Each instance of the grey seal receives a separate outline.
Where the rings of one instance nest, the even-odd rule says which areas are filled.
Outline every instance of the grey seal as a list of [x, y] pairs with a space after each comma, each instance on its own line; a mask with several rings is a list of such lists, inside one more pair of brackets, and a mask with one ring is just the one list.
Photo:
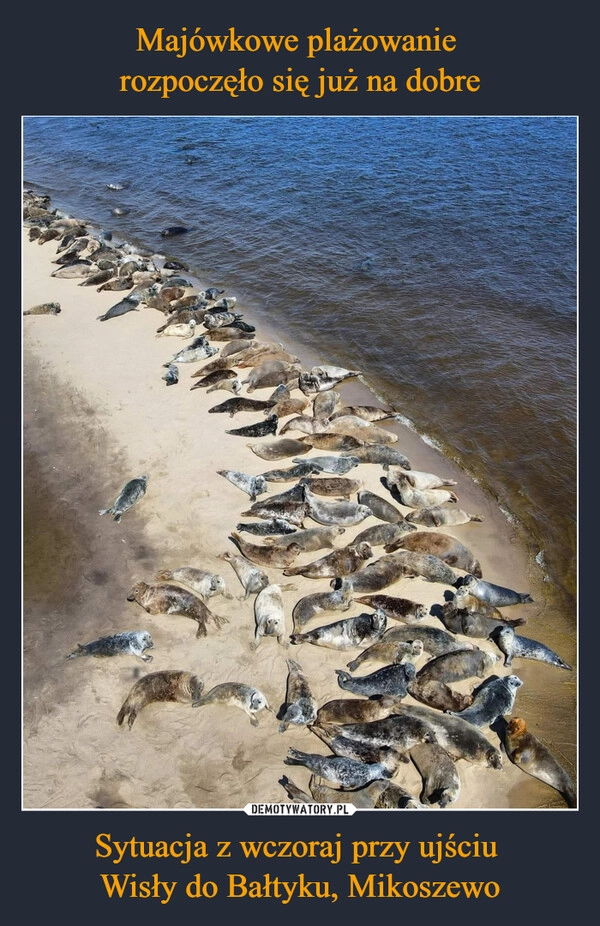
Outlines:
[[209, 704], [218, 704], [235, 707], [243, 710], [248, 716], [252, 725], [257, 727], [258, 723], [257, 713], [263, 710], [273, 712], [264, 694], [258, 689], [253, 686], [237, 682], [225, 682], [216, 685], [203, 695], [193, 701], [192, 707], [200, 707]]
[[290, 438], [281, 438], [275, 441], [256, 444], [249, 444], [248, 447], [256, 455], [265, 460], [271, 461], [306, 453], [311, 449], [310, 445], [301, 441]]
[[279, 732], [285, 732], [289, 725], [306, 726], [313, 723], [316, 718], [317, 705], [306, 676], [298, 662], [292, 659], [287, 659], [288, 673], [286, 688], [285, 702], [281, 710], [281, 721], [279, 727]]
[[229, 623], [227, 618], [214, 614], [200, 597], [190, 591], [169, 583], [148, 584], [141, 581], [133, 585], [127, 596], [127, 601], [135, 601], [151, 615], [180, 615], [194, 620], [198, 625], [196, 637], [203, 637], [207, 635], [206, 623], [210, 621], [219, 629], [224, 623]]
[[[300, 545], [303, 552], [316, 551], [322, 549], [333, 549], [335, 545], [335, 540], [345, 532], [346, 528], [335, 525], [331, 527], [323, 527], [302, 529], [295, 532], [294, 541]], [[265, 542], [273, 546], [280, 546], [285, 545], [285, 539], [270, 537]]]
[[335, 734], [315, 723], [311, 728], [312, 732], [328, 745], [335, 755], [349, 758], [366, 763], [380, 762], [385, 764], [389, 769], [396, 773], [402, 761], [406, 761], [406, 757], [397, 750], [390, 746], [358, 741], [340, 734]]
[[237, 396], [226, 400], [209, 409], [209, 413], [227, 413], [232, 417], [239, 412], [247, 412], [268, 410], [272, 408], [273, 402], [269, 400], [256, 400], [241, 396]]
[[504, 655], [504, 666], [511, 666], [513, 657], [538, 660], [563, 669], [569, 670], [573, 668], [550, 648], [539, 641], [517, 635], [512, 627], [504, 625], [497, 627], [490, 633], [490, 637]]
[[341, 500], [337, 501], [323, 501], [305, 487], [305, 500], [308, 505], [308, 514], [315, 522], [325, 525], [338, 525], [347, 527], [360, 523], [372, 514], [370, 508], [355, 502]]
[[24, 316], [35, 315], [58, 315], [61, 311], [60, 303], [56, 302], [49, 302], [36, 305], [22, 312]]
[[227, 434], [245, 437], [263, 437], [269, 435], [276, 435], [278, 427], [278, 420], [276, 415], [270, 414], [266, 419], [251, 425], [242, 426], [238, 428], [226, 430]]
[[394, 664], [409, 661], [413, 661], [423, 654], [423, 642], [417, 639], [413, 641], [398, 641], [380, 640], [363, 650], [357, 657], [346, 665], [352, 672], [366, 661], [379, 661], [388, 664]]
[[314, 803], [315, 799], [312, 795], [304, 791], [300, 788], [290, 779], [284, 775], [279, 780], [279, 782], [285, 790], [290, 800], [294, 802], [307, 803]]
[[97, 320], [104, 321], [115, 317], [119, 317], [131, 311], [140, 311], [138, 306], [139, 300], [134, 298], [130, 294], [117, 303], [112, 306], [103, 314], [97, 317]]
[[115, 522], [120, 522], [122, 515], [127, 511], [140, 499], [145, 495], [149, 477], [148, 475], [143, 475], [129, 480], [120, 491], [112, 507], [98, 510], [100, 515], [111, 514]]
[[291, 482], [301, 478], [320, 471], [320, 468], [309, 460], [299, 462], [294, 466], [287, 468], [270, 470], [262, 474], [263, 478], [268, 482], [279, 483]]
[[471, 514], [462, 509], [454, 508], [447, 508], [437, 505], [432, 507], [417, 509], [410, 512], [406, 515], [407, 520], [412, 523], [430, 527], [438, 527], [446, 525], [456, 525], [465, 524], [471, 522], [483, 522], [484, 516], [477, 514]]
[[403, 576], [421, 576], [430, 581], [455, 586], [460, 578], [443, 560], [432, 554], [415, 552], [411, 550], [400, 549], [387, 555], [391, 557], [396, 557], [396, 563], [403, 565]]
[[[334, 474], [343, 475], [358, 465], [360, 461], [356, 456], [339, 457], [334, 455], [321, 455], [308, 458], [307, 463], [315, 467], [320, 471]], [[298, 463], [303, 462], [294, 458], [293, 462]], [[310, 448], [305, 445], [307, 453]]]
[[399, 663], [385, 666], [365, 676], [353, 677], [348, 673], [340, 669], [335, 670], [338, 677], [338, 687], [353, 693], [371, 697], [383, 694], [391, 694], [401, 698], [405, 697], [408, 692], [407, 683], [416, 676], [415, 666], [411, 663]]
[[438, 616], [446, 628], [452, 633], [480, 639], [488, 639], [495, 628], [500, 625], [505, 625], [513, 627], [526, 623], [525, 619], [521, 618], [513, 620], [503, 618], [497, 608], [498, 617], [491, 616], [489, 612], [483, 610], [483, 602], [481, 611], [472, 611], [468, 609], [462, 609], [456, 606], [455, 601], [444, 603]]
[[309, 477], [306, 478], [306, 484], [310, 491], [317, 495], [328, 496], [341, 497], [348, 500], [352, 494], [356, 494], [362, 485], [362, 481], [341, 476], [334, 476], [328, 477], [318, 476], [313, 478]]
[[305, 395], [309, 395], [329, 390], [348, 378], [355, 377], [360, 375], [360, 371], [354, 371], [339, 367], [327, 365], [314, 367], [308, 372], [304, 371], [299, 374], [299, 387]]
[[430, 507], [448, 502], [458, 503], [458, 498], [455, 493], [448, 490], [439, 488], [425, 489], [422, 490], [413, 488], [408, 481], [399, 475], [396, 483], [395, 483], [401, 503], [405, 506], [413, 509]]
[[383, 610], [387, 618], [409, 624], [419, 623], [426, 618], [428, 614], [428, 610], [426, 606], [410, 599], [382, 594], [376, 594], [374, 595], [363, 596], [356, 599], [357, 603], [364, 604], [370, 607]]
[[370, 443], [351, 452], [358, 458], [361, 463], [367, 463], [384, 465], [386, 463], [400, 466], [407, 470], [411, 469], [410, 461], [398, 450], [388, 444]]
[[422, 802], [429, 805], [437, 804], [441, 809], [455, 802], [460, 795], [461, 785], [460, 777], [454, 761], [439, 743], [425, 743], [416, 745], [411, 751], [411, 757], [423, 780], [423, 786], [420, 796]]
[[445, 653], [468, 648], [470, 644], [457, 640], [455, 636], [440, 628], [423, 625], [417, 626], [407, 625], [405, 626], [393, 626], [387, 630], [384, 639], [396, 641], [412, 641], [418, 639], [423, 643], [424, 650], [432, 656], [437, 656]]
[[496, 607], [503, 607], [515, 605], [523, 603], [533, 603], [533, 599], [528, 592], [520, 592], [482, 580], [471, 574], [467, 574], [462, 580], [461, 587], [466, 590], [473, 596]]
[[468, 548], [455, 538], [441, 533], [430, 531], [417, 531], [398, 538], [385, 546], [385, 551], [389, 553], [399, 549], [406, 549], [411, 551], [431, 554], [437, 557], [449, 565], [465, 571], [481, 579], [482, 569], [479, 562]]
[[243, 556], [237, 555], [227, 551], [219, 556], [231, 565], [239, 580], [245, 592], [242, 600], [246, 600], [250, 594], [256, 593], [269, 584], [270, 580], [266, 573], [253, 564]]
[[256, 501], [258, 496], [268, 491], [268, 486], [263, 476], [253, 476], [239, 471], [225, 470], [217, 470], [217, 473], [226, 479], [232, 484], [245, 493], [250, 497], [251, 501]]
[[381, 778], [389, 778], [393, 776], [395, 768], [390, 768], [382, 763], [365, 763], [361, 761], [341, 756], [324, 756], [317, 754], [303, 752], [299, 750], [290, 748], [284, 761], [285, 765], [303, 765], [316, 775], [326, 779], [337, 785], [343, 790], [351, 790], [363, 787], [371, 781]]
[[[405, 716], [390, 714], [382, 719], [363, 722], [341, 724], [336, 722], [318, 723], [318, 735], [326, 741], [335, 737], [343, 737], [357, 744], [374, 748], [391, 748], [401, 761], [408, 762], [408, 752], [420, 743], [434, 741], [435, 737], [431, 726], [422, 719], [409, 715]], [[311, 728], [316, 732], [316, 724]]]
[[332, 552], [310, 563], [299, 566], [285, 567], [284, 572], [285, 576], [301, 575], [310, 578], [345, 576], [350, 574], [361, 568], [365, 561], [373, 556], [372, 549], [368, 543], [362, 542], [333, 550]]
[[461, 718], [459, 713], [446, 713], [427, 707], [403, 701], [395, 709], [394, 713], [403, 716], [408, 715], [422, 719], [432, 728], [435, 740], [455, 759], [463, 759], [477, 765], [498, 769], [502, 769], [502, 756], [500, 750], [491, 743], [485, 734], [474, 725]]
[[243, 556], [257, 565], [284, 569], [291, 565], [301, 551], [301, 547], [292, 539], [284, 549], [264, 544], [255, 544], [245, 540], [237, 532], [231, 531], [230, 537], [238, 547]]
[[117, 717], [117, 722], [120, 727], [126, 719], [130, 730], [138, 714], [148, 704], [159, 702], [174, 702], [195, 704], [203, 689], [203, 682], [195, 675], [187, 671], [179, 670], [164, 670], [146, 675], [136, 681], [122, 705]]
[[391, 524], [396, 524], [404, 521], [404, 515], [395, 505], [373, 492], [364, 489], [358, 492], [358, 502], [369, 507], [376, 518]]
[[483, 679], [499, 659], [498, 655], [476, 648], [469, 648], [442, 654], [429, 660], [419, 671], [417, 677], [426, 680], [432, 680], [450, 683], [477, 677]]
[[307, 444], [311, 447], [321, 450], [337, 451], [348, 450], [353, 450], [363, 445], [361, 440], [350, 435], [327, 432], [307, 435], [299, 440]]
[[511, 762], [533, 777], [547, 784], [559, 792], [563, 797], [568, 807], [573, 808], [577, 806], [577, 797], [575, 785], [571, 777], [542, 742], [527, 730], [526, 722], [521, 718], [513, 718], [507, 723], [503, 733], [503, 740], [507, 755]]
[[174, 355], [164, 366], [168, 366], [171, 363], [187, 363], [194, 362], [215, 356], [218, 352], [218, 348], [213, 347], [203, 336], [199, 336], [192, 341], [189, 345], [183, 348]]
[[474, 691], [471, 705], [460, 712], [450, 712], [451, 715], [459, 717], [478, 727], [489, 726], [500, 717], [512, 712], [517, 692], [523, 683], [517, 675], [510, 675], [506, 677], [490, 676]]
[[310, 594], [299, 599], [293, 609], [292, 616], [294, 631], [298, 631], [314, 616], [319, 613], [337, 611], [347, 611], [352, 605], [352, 594], [350, 589], [338, 589], [330, 592]]
[[387, 695], [376, 698], [366, 699], [361, 697], [332, 699], [321, 706], [318, 710], [316, 719], [318, 724], [336, 723], [341, 725], [354, 723], [361, 724], [383, 719], [394, 713], [396, 708], [401, 704], [401, 698], [391, 695]]
[[372, 546], [384, 546], [392, 543], [410, 531], [415, 531], [418, 529], [404, 520], [394, 523], [386, 522], [369, 527], [358, 534], [355, 538], [355, 542], [365, 541], [369, 542]]
[[386, 627], [386, 620], [382, 612], [375, 612], [371, 614], [362, 614], [317, 627], [307, 632], [294, 632], [290, 637], [291, 643], [295, 645], [306, 643], [338, 650], [345, 650], [373, 643], [381, 637]]
[[408, 473], [404, 468], [397, 465], [387, 463], [383, 465], [386, 472], [384, 480], [390, 490], [400, 482], [405, 483], [416, 489], [421, 490], [454, 486], [457, 484], [456, 480], [439, 476], [436, 474], [411, 469]]
[[275, 636], [280, 645], [287, 647], [287, 642], [285, 638], [285, 619], [284, 606], [281, 586], [276, 584], [269, 584], [259, 591], [254, 602], [255, 631], [253, 648], [255, 649], [260, 643], [263, 636]]
[[473, 697], [469, 694], [463, 694], [454, 690], [444, 682], [423, 678], [418, 676], [408, 684], [408, 691], [411, 697], [424, 704], [438, 711], [460, 712], [471, 704]]
[[256, 536], [263, 536], [267, 542], [271, 540], [280, 539], [279, 536], [276, 539], [273, 535], [288, 535], [294, 533], [298, 533], [297, 528], [284, 518], [272, 518], [253, 522], [239, 522], [236, 526], [237, 531], [246, 532]]
[[[183, 234], [189, 231], [188, 227], [184, 226], [169, 226], [165, 228], [160, 232], [162, 237], [171, 237]], [[117, 187], [117, 189], [121, 189], [121, 187]], [[115, 186], [110, 188], [115, 189]]]
[[212, 597], [220, 595], [226, 598], [232, 597], [227, 591], [224, 579], [220, 575], [193, 567], [185, 566], [170, 570], [163, 570], [156, 577], [156, 581], [163, 582], [175, 581], [187, 586], [205, 602]]
[[152, 655], [145, 655], [146, 650], [153, 647], [153, 639], [148, 631], [125, 631], [96, 639], [85, 644], [77, 644], [77, 649], [66, 655], [69, 659], [82, 656], [107, 657], [124, 654], [136, 656], [146, 663], [152, 661]]
[[316, 393], [312, 401], [312, 407], [314, 418], [322, 418], [329, 419], [333, 414], [341, 405], [341, 396], [333, 387], [332, 389]]
[[179, 380], [179, 375], [177, 366], [174, 364], [169, 364], [165, 372], [161, 378], [166, 382], [167, 386], [177, 384]]

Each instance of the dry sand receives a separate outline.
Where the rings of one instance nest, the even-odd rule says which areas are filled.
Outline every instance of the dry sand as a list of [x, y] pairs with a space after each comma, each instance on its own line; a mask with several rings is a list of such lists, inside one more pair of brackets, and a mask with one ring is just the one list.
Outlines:
[[[57, 245], [32, 243], [23, 229], [23, 309], [52, 300], [61, 303], [60, 315], [23, 317], [24, 616], [23, 807], [27, 809], [112, 808], [239, 808], [250, 802], [288, 800], [280, 781], [284, 774], [306, 790], [308, 769], [283, 764], [288, 747], [327, 755], [327, 746], [305, 727], [279, 732], [275, 713], [262, 712], [256, 727], [240, 709], [216, 705], [153, 704], [142, 710], [131, 730], [116, 724], [117, 713], [135, 680], [148, 672], [179, 668], [199, 675], [206, 691], [225, 680], [248, 683], [261, 689], [276, 712], [285, 700], [288, 658], [295, 658], [305, 671], [318, 704], [349, 695], [338, 688], [335, 668], [343, 668], [359, 651], [341, 653], [308, 644], [284, 647], [267, 637], [254, 650], [254, 596], [239, 601], [243, 590], [232, 568], [218, 556], [227, 550], [238, 553], [229, 536], [251, 503], [245, 494], [216, 473], [223, 468], [255, 474], [292, 465], [291, 458], [269, 463], [250, 452], [247, 439], [224, 432], [257, 421], [261, 414], [208, 414], [209, 409], [232, 394], [190, 389], [193, 373], [208, 363], [179, 364], [180, 383], [166, 387], [163, 366], [186, 341], [155, 336], [164, 315], [148, 306], [100, 324], [96, 318], [124, 295], [78, 286], [80, 280], [51, 278]], [[397, 445], [415, 468], [455, 478], [460, 507], [485, 515], [485, 521], [444, 529], [474, 550], [487, 580], [532, 593], [537, 603], [509, 608], [506, 617], [527, 617], [530, 636], [543, 605], [543, 589], [532, 587], [532, 573], [517, 539], [490, 502], [458, 469], [401, 424], [384, 425], [401, 436]], [[517, 674], [524, 680], [515, 709], [574, 775], [574, 714], [576, 674], [528, 660], [516, 660], [510, 669], [498, 662], [497, 675]], [[207, 637], [196, 639], [196, 624], [183, 616], [151, 616], [126, 596], [139, 579], [152, 584], [161, 570], [192, 566], [222, 575], [233, 598], [212, 597], [209, 608], [230, 621], [220, 630], [209, 623]], [[458, 760], [462, 791], [453, 808], [560, 808], [566, 805], [557, 792], [522, 772], [505, 758], [503, 770], [483, 769]], [[132, 656], [64, 659], [77, 646], [113, 632], [147, 629], [154, 639], [153, 662], [146, 665]], [[143, 473], [150, 475], [146, 496], [117, 523], [97, 511], [112, 504], [123, 483]], [[290, 634], [292, 607], [301, 596], [329, 589], [329, 579], [285, 578], [279, 568], [266, 569], [272, 583], [294, 583], [283, 595]], [[444, 584], [406, 578], [383, 591], [431, 606], [444, 601]], [[379, 466], [362, 464], [348, 474], [385, 498]], [[338, 388], [347, 404], [376, 403], [360, 381], [348, 380]], [[395, 780], [418, 796], [421, 782], [414, 765], [405, 764]], [[575, 664], [575, 639], [546, 639], [569, 663]], [[348, 612], [319, 615], [309, 627], [361, 613], [365, 608], [355, 602]], [[303, 370], [328, 359], [325, 344], [311, 357], [302, 355]], [[375, 521], [371, 520], [346, 530], [339, 547]], [[276, 333], [257, 327], [257, 340], [282, 340]], [[295, 564], [311, 562], [329, 551], [301, 554]], [[269, 495], [290, 488], [292, 484], [269, 484]], [[489, 640], [471, 641], [492, 652], [498, 652]], [[557, 755], [552, 736], [569, 745]], [[354, 674], [365, 674], [380, 666], [369, 663]], [[272, 390], [259, 390], [252, 397], [265, 399]], [[455, 687], [470, 692], [476, 680]]]

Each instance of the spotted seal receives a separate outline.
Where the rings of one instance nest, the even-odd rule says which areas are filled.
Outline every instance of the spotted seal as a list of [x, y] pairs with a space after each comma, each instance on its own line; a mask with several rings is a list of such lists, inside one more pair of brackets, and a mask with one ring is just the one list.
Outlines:
[[417, 745], [411, 749], [411, 758], [423, 780], [423, 786], [420, 796], [422, 802], [429, 805], [437, 804], [441, 809], [455, 802], [460, 795], [461, 785], [460, 777], [455, 762], [439, 743], [425, 743]]
[[526, 723], [522, 718], [512, 718], [506, 725], [503, 734], [503, 740], [506, 752], [511, 762], [533, 777], [547, 784], [559, 792], [563, 797], [568, 807], [573, 808], [577, 806], [577, 797], [575, 785], [570, 776], [541, 741], [528, 731]]
[[489, 726], [500, 717], [512, 712], [517, 692], [523, 683], [521, 679], [515, 675], [500, 677], [493, 675], [485, 679], [483, 683], [474, 691], [471, 705], [460, 712], [450, 712], [453, 716], [457, 716], [478, 727]]
[[498, 655], [473, 647], [472, 648], [456, 650], [431, 658], [418, 672], [418, 678], [425, 680], [432, 680], [449, 683], [455, 682], [476, 677], [483, 679], [499, 659]]
[[149, 479], [149, 475], [143, 475], [129, 480], [121, 489], [112, 507], [98, 510], [100, 515], [111, 514], [115, 522], [120, 522], [122, 515], [127, 511], [139, 500], [145, 495]]
[[150, 633], [146, 631], [125, 631], [96, 639], [85, 644], [77, 644], [77, 649], [68, 654], [66, 658], [74, 658], [82, 656], [103, 657], [110, 657], [123, 654], [136, 656], [146, 663], [152, 661], [152, 656], [144, 654], [146, 650], [153, 647], [153, 641]]
[[279, 541], [282, 535], [286, 536], [293, 533], [298, 533], [297, 528], [284, 518], [271, 518], [252, 522], [239, 522], [236, 526], [237, 531], [242, 532], [244, 531], [255, 536], [264, 536], [265, 542], [274, 541]]
[[409, 661], [413, 661], [423, 654], [423, 643], [418, 639], [411, 641], [400, 641], [380, 640], [363, 650], [357, 657], [346, 665], [352, 672], [366, 661], [379, 661], [388, 664], [394, 664]]
[[285, 765], [303, 765], [315, 774], [332, 782], [337, 785], [343, 790], [351, 790], [363, 787], [372, 781], [381, 778], [389, 778], [393, 776], [396, 768], [390, 768], [382, 763], [366, 763], [359, 760], [338, 756], [324, 756], [317, 754], [303, 752], [296, 749], [290, 748], [284, 760]]
[[395, 774], [399, 768], [401, 762], [407, 759], [397, 750], [390, 746], [358, 741], [340, 734], [332, 734], [326, 729], [317, 724], [313, 724], [310, 731], [318, 736], [322, 741], [326, 743], [335, 755], [349, 758], [366, 763], [382, 762]]
[[221, 559], [229, 563], [232, 567], [246, 593], [241, 598], [246, 601], [250, 594], [256, 593], [269, 584], [270, 580], [266, 573], [258, 568], [243, 556], [233, 554], [229, 550], [219, 555]]
[[[266, 410], [272, 409], [273, 404], [271, 400], [256, 400], [241, 396], [237, 396], [230, 399], [228, 399], [209, 409], [209, 413], [225, 413], [233, 417], [239, 412], [248, 412]], [[276, 433], [276, 427], [274, 432], [269, 430], [265, 433]]]
[[266, 480], [261, 476], [253, 476], [239, 471], [225, 470], [217, 470], [217, 473], [226, 479], [232, 484], [248, 495], [252, 501], [256, 501], [257, 497], [267, 492], [268, 488]]
[[572, 667], [550, 648], [539, 641], [517, 635], [512, 627], [505, 625], [494, 627], [489, 637], [494, 641], [504, 656], [504, 666], [511, 666], [513, 657], [538, 660], [570, 671]]
[[224, 623], [228, 623], [228, 619], [222, 616], [214, 614], [200, 597], [190, 591], [169, 583], [148, 584], [142, 581], [134, 584], [127, 596], [128, 601], [135, 601], [151, 615], [180, 615], [191, 619], [197, 622], [198, 626], [196, 637], [203, 637], [207, 635], [206, 623], [210, 621], [219, 629]]
[[437, 557], [447, 564], [472, 574], [479, 578], [482, 578], [482, 569], [479, 562], [468, 548], [457, 539], [441, 533], [430, 531], [417, 531], [408, 535], [402, 536], [388, 544], [384, 548], [386, 552], [390, 553], [400, 549], [406, 549], [411, 551], [431, 554]]
[[362, 614], [323, 625], [306, 632], [295, 632], [290, 635], [290, 642], [295, 645], [305, 643], [343, 651], [349, 649], [370, 644], [381, 638], [386, 626], [386, 619], [382, 612], [375, 612], [371, 614]]
[[157, 702], [175, 702], [195, 705], [203, 689], [203, 681], [190, 672], [181, 670], [163, 670], [146, 675], [136, 681], [122, 705], [117, 717], [117, 723], [120, 727], [126, 719], [130, 730], [139, 712], [149, 704]]
[[369, 507], [375, 517], [383, 521], [393, 524], [401, 523], [405, 520], [402, 512], [393, 504], [375, 493], [363, 489], [358, 492], [358, 502]]
[[286, 688], [285, 702], [281, 710], [281, 721], [279, 727], [279, 732], [285, 732], [289, 725], [305, 726], [313, 723], [316, 717], [317, 705], [306, 676], [298, 662], [292, 659], [287, 659], [288, 672]]
[[350, 574], [361, 568], [365, 560], [373, 556], [372, 549], [368, 543], [362, 542], [333, 550], [332, 552], [310, 563], [298, 566], [286, 567], [283, 572], [285, 576], [301, 575], [310, 578], [345, 576]]
[[205, 694], [193, 701], [192, 707], [200, 707], [209, 704], [217, 704], [236, 707], [243, 710], [248, 716], [253, 726], [258, 726], [259, 721], [256, 715], [262, 710], [273, 712], [264, 694], [257, 687], [237, 682], [224, 682], [214, 686]]
[[224, 579], [220, 575], [193, 567], [184, 566], [171, 570], [163, 570], [156, 577], [156, 582], [168, 582], [172, 580], [187, 586], [205, 602], [212, 597], [220, 595], [228, 599], [232, 598], [231, 594], [227, 591]]
[[275, 636], [279, 644], [285, 647], [287, 644], [286, 637], [284, 605], [281, 586], [277, 584], [269, 584], [258, 592], [254, 604], [255, 630], [253, 648], [258, 647], [263, 636]]
[[225, 433], [243, 437], [263, 437], [269, 435], [276, 435], [278, 427], [278, 419], [276, 415], [270, 414], [266, 419], [251, 425], [242, 426], [238, 428], [225, 430]]
[[58, 315], [61, 311], [60, 303], [56, 302], [49, 302], [47, 303], [38, 304], [22, 312], [23, 316], [36, 315]]
[[336, 669], [337, 679], [339, 687], [353, 693], [371, 697], [383, 694], [392, 694], [401, 698], [408, 694], [407, 683], [416, 676], [416, 667], [411, 663], [398, 663], [385, 666], [365, 676], [353, 677], [342, 669]]
[[242, 555], [257, 565], [284, 569], [290, 566], [301, 551], [301, 547], [292, 539], [284, 548], [263, 544], [255, 544], [245, 540], [236, 531], [232, 531], [229, 536], [238, 547]]
[[299, 599], [292, 610], [292, 618], [295, 632], [299, 631], [312, 617], [319, 613], [337, 611], [347, 611], [352, 605], [352, 594], [350, 589], [338, 589], [330, 592], [307, 595]]
[[472, 574], [468, 574], [462, 580], [461, 587], [467, 591], [473, 596], [498, 608], [515, 605], [523, 603], [533, 603], [533, 599], [528, 592], [518, 592], [512, 589], [497, 585], [478, 578]]
[[428, 610], [426, 606], [410, 599], [382, 594], [376, 594], [374, 595], [363, 596], [356, 599], [357, 603], [364, 604], [370, 607], [383, 610], [387, 618], [409, 624], [419, 623], [426, 618], [428, 614]]

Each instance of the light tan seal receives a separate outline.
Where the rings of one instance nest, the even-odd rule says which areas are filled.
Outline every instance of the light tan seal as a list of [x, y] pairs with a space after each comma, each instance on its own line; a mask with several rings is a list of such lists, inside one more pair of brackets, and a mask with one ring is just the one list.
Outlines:
[[276, 584], [269, 584], [258, 592], [254, 605], [255, 627], [254, 641], [250, 648], [256, 649], [264, 636], [275, 636], [280, 645], [287, 647], [284, 606], [281, 586]]
[[255, 544], [245, 540], [237, 532], [232, 531], [229, 537], [235, 542], [243, 556], [258, 565], [265, 567], [274, 567], [282, 570], [290, 566], [301, 551], [300, 545], [292, 540], [284, 547], [262, 544]]
[[170, 570], [161, 571], [156, 577], [157, 582], [168, 582], [172, 580], [187, 586], [205, 602], [213, 596], [221, 595], [227, 599], [232, 597], [226, 588], [224, 579], [220, 575], [193, 567], [185, 566]]
[[219, 629], [223, 624], [228, 623], [228, 619], [213, 613], [199, 596], [190, 591], [169, 583], [148, 584], [142, 581], [134, 584], [127, 596], [127, 601], [135, 601], [151, 615], [179, 615], [196, 621], [198, 625], [196, 637], [203, 637], [207, 635], [206, 623], [210, 621]]
[[259, 689], [243, 683], [235, 682], [219, 683], [193, 702], [193, 707], [198, 707], [210, 704], [218, 704], [235, 707], [241, 709], [248, 715], [253, 726], [258, 726], [257, 713], [262, 710], [273, 712], [265, 696]]
[[544, 782], [559, 792], [563, 797], [569, 808], [574, 808], [577, 804], [576, 788], [570, 776], [554, 757], [543, 743], [527, 730], [526, 722], [521, 718], [512, 718], [506, 725], [503, 736], [504, 745], [509, 759], [526, 773]]
[[411, 523], [431, 527], [438, 527], [446, 525], [456, 525], [465, 524], [471, 522], [483, 522], [484, 516], [477, 514], [471, 514], [462, 509], [454, 508], [447, 508], [437, 505], [427, 508], [417, 509], [408, 513], [405, 518]]
[[120, 727], [126, 718], [130, 730], [139, 712], [149, 704], [157, 702], [174, 702], [195, 704], [200, 696], [203, 688], [203, 682], [195, 675], [187, 671], [179, 670], [163, 670], [146, 675], [136, 681], [124, 702], [117, 716], [117, 722]]
[[269, 578], [265, 572], [253, 564], [243, 556], [226, 551], [219, 557], [231, 565], [246, 593], [242, 596], [238, 596], [242, 600], [246, 600], [250, 594], [256, 593], [269, 584]]

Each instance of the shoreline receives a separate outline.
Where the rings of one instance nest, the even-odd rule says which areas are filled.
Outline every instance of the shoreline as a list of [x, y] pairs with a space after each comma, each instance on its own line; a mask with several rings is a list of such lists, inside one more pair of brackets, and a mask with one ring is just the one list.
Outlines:
[[[342, 695], [333, 672], [355, 656], [306, 644], [285, 649], [267, 637], [255, 651], [248, 648], [254, 633], [253, 600], [211, 598], [209, 607], [230, 620], [220, 631], [209, 623], [207, 637], [196, 641], [194, 624], [183, 618], [153, 617], [125, 598], [134, 581], [153, 582], [160, 571], [186, 565], [221, 573], [231, 594], [243, 592], [230, 566], [217, 557], [226, 550], [235, 551], [228, 535], [250, 504], [247, 496], [216, 473], [223, 468], [254, 474], [292, 465], [290, 459], [269, 463], [249, 452], [246, 439], [223, 432], [257, 421], [258, 415], [210, 415], [208, 410], [231, 394], [190, 389], [191, 375], [207, 362], [179, 365], [180, 383], [169, 389], [162, 380], [163, 364], [187, 341], [154, 337], [164, 315], [148, 306], [98, 325], [96, 319], [124, 295], [77, 286], [80, 280], [51, 278], [56, 244], [29, 242], [27, 226], [23, 232], [23, 309], [44, 302], [60, 302], [60, 316], [23, 318], [25, 502], [33, 509], [26, 517], [24, 647], [24, 807], [233, 808], [252, 802], [288, 800], [279, 780], [287, 773], [302, 789], [307, 787], [308, 770], [283, 764], [288, 747], [325, 754], [326, 746], [305, 727], [280, 733], [274, 715], [263, 713], [256, 728], [241, 711], [212, 705], [193, 711], [172, 703], [147, 707], [130, 731], [116, 726], [115, 717], [134, 680], [148, 669], [132, 657], [64, 661], [69, 649], [108, 633], [143, 628], [155, 639], [150, 672], [173, 667], [194, 672], [203, 679], [205, 691], [223, 681], [243, 681], [261, 688], [276, 711], [285, 699], [288, 657], [300, 661], [319, 704]], [[400, 436], [397, 446], [415, 468], [456, 478], [460, 507], [485, 514], [485, 522], [447, 529], [477, 554], [486, 580], [532, 592], [536, 605], [511, 607], [509, 617], [527, 617], [526, 634], [544, 641], [574, 666], [572, 674], [525, 659], [496, 673], [523, 678], [514, 715], [531, 719], [532, 727], [574, 777], [575, 641], [538, 634], [544, 589], [531, 587], [532, 567], [509, 524], [464, 473], [403, 424], [385, 425]], [[565, 807], [558, 794], [506, 761], [501, 772], [459, 762], [462, 795], [449, 809]], [[151, 475], [146, 495], [118, 524], [98, 516], [127, 480], [143, 472]], [[444, 586], [417, 578], [399, 582], [385, 592], [415, 599], [429, 607], [443, 600]], [[295, 577], [284, 598], [291, 633], [291, 608], [301, 596], [328, 589], [328, 581]], [[337, 389], [347, 404], [374, 403], [365, 383], [348, 380]], [[362, 464], [350, 473], [383, 497], [380, 467]], [[286, 345], [307, 369], [330, 358]], [[257, 341], [281, 341], [275, 331], [244, 315], [256, 328]], [[401, 768], [403, 786], [420, 790], [420, 777], [411, 765]], [[46, 531], [33, 548], [34, 523], [46, 500]], [[323, 615], [311, 627], [362, 612], [355, 602], [349, 612]], [[344, 545], [369, 524], [371, 520], [344, 533]], [[296, 564], [311, 562], [326, 552], [302, 553]], [[288, 582], [279, 569], [268, 570], [272, 582]], [[290, 487], [269, 485], [270, 495]], [[495, 653], [492, 642], [474, 641]], [[34, 500], [33, 487], [44, 488]]]

